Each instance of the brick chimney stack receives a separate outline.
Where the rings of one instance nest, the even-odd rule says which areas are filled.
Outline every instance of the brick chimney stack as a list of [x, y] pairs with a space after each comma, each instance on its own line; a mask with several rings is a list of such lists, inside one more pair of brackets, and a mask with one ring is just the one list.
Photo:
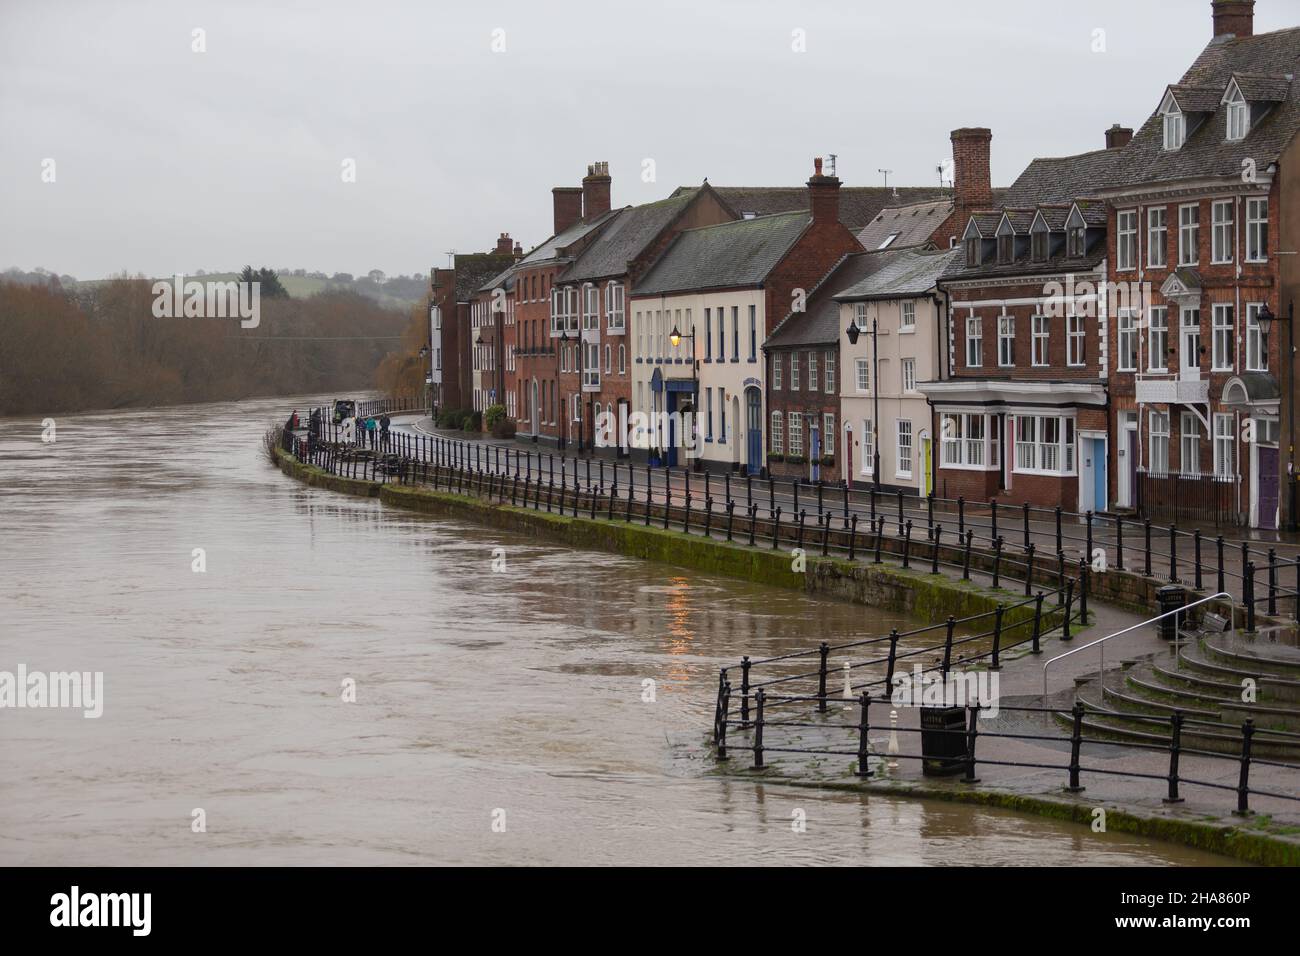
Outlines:
[[1253, 36], [1253, 11], [1256, 0], [1212, 0], [1214, 37], [1233, 36], [1240, 38]]
[[814, 173], [807, 183], [809, 192], [812, 217], [814, 224], [839, 222], [839, 198], [840, 180], [835, 176], [823, 175], [823, 159], [817, 156], [814, 160]]
[[961, 128], [951, 132], [954, 169], [954, 206], [959, 219], [964, 219], [973, 210], [989, 208], [992, 204], [990, 157], [991, 130], [984, 128]]
[[511, 253], [513, 247], [511, 239], [508, 233], [502, 231], [497, 241], [494, 253], [499, 255]]
[[579, 221], [582, 217], [583, 187], [553, 187], [553, 228], [556, 235], [560, 234]]
[[1106, 148], [1110, 149], [1122, 147], [1126, 145], [1132, 140], [1134, 133], [1131, 128], [1124, 127], [1117, 123], [1105, 131], [1105, 136]]
[[524, 254], [522, 246], [520, 242], [515, 242], [513, 250], [513, 254], [516, 259], [522, 258]]
[[611, 207], [611, 179], [608, 169], [608, 161], [589, 164], [587, 173], [582, 182], [583, 204], [583, 217], [590, 221], [609, 211]]

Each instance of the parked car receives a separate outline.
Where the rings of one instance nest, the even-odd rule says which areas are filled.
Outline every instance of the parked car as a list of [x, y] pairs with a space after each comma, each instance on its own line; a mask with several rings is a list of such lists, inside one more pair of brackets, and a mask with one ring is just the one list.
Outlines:
[[354, 417], [356, 413], [356, 402], [352, 400], [337, 400], [334, 402], [333, 423], [338, 425], [346, 419]]

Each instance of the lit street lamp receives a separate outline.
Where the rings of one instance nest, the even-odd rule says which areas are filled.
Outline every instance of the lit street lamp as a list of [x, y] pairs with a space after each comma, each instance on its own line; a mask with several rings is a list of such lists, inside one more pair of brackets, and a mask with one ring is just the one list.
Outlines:
[[[695, 351], [695, 333], [693, 325], [691, 333], [682, 334], [675, 323], [669, 335], [669, 341], [675, 349], [679, 346], [683, 338], [690, 338], [692, 343], [690, 361], [692, 376], [692, 390], [691, 407], [692, 411], [691, 430], [691, 439], [692, 449], [696, 447], [698, 437], [695, 433], [697, 429], [696, 420], [698, 416], [698, 387]], [[699, 455], [692, 457], [692, 470], [698, 470], [699, 462]]]

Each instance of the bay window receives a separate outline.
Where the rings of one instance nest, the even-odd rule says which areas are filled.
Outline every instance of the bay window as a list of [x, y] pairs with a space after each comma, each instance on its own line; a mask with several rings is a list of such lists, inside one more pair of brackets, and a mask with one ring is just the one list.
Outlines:
[[1075, 474], [1074, 452], [1075, 432], [1074, 417], [1058, 416], [1016, 415], [1015, 420], [1015, 466], [1017, 472], [1042, 473], [1065, 475]]

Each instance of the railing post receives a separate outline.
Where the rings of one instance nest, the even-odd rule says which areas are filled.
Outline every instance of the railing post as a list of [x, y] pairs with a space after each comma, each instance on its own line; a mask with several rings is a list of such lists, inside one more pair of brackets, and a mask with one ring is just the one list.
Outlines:
[[979, 709], [979, 705], [967, 705], [967, 746], [966, 750], [965, 771], [962, 779], [962, 783], [973, 784], [978, 783], [979, 779], [975, 773], [975, 750], [977, 734], [977, 724]]
[[998, 538], [997, 515], [997, 503], [996, 499], [990, 499], [991, 526], [990, 539], [994, 540]]
[[1251, 760], [1252, 738], [1255, 731], [1253, 719], [1248, 718], [1242, 725], [1242, 738], [1240, 760], [1239, 779], [1237, 788], [1238, 802], [1234, 815], [1245, 816], [1252, 814], [1249, 808], [1249, 776]]
[[883, 515], [876, 519], [872, 519], [876, 525], [875, 532], [876, 530], [875, 552], [874, 563], [878, 564], [882, 563], [882, 548], [883, 528], [885, 519]]
[[964, 504], [964, 496], [959, 496], [957, 503], [958, 507], [958, 531], [959, 535], [965, 535]]
[[1080, 785], [1080, 752], [1082, 740], [1082, 724], [1084, 713], [1084, 705], [1080, 702], [1076, 702], [1073, 708], [1073, 722], [1071, 738], [1071, 754], [1069, 768], [1069, 784], [1066, 790], [1072, 793], [1080, 792], [1085, 788]]
[[1246, 631], [1252, 633], [1256, 632], [1255, 609], [1255, 566], [1253, 562], [1247, 562], [1244, 568], [1243, 577], [1243, 601], [1246, 605], [1247, 623]]
[[1152, 558], [1151, 531], [1152, 523], [1150, 518], [1144, 518], [1144, 525], [1145, 558], [1144, 569], [1144, 574], [1147, 578], [1152, 576]]
[[1086, 542], [1085, 553], [1090, 558], [1093, 552], [1093, 524], [1094, 514], [1090, 509], [1086, 514]]
[[1063, 550], [1062, 518], [1062, 510], [1059, 505], [1054, 508], [1056, 550], [1059, 551]]
[[822, 556], [828, 556], [829, 533], [831, 525], [832, 517], [830, 511], [823, 514], [819, 514], [819, 522], [824, 520], [822, 532], [822, 547], [821, 545]]
[[995, 610], [995, 618], [991, 657], [991, 661], [990, 670], [996, 671], [1001, 669], [999, 660], [1002, 631], [1005, 608], [1003, 604], [999, 603]]
[[872, 772], [868, 768], [869, 734], [869, 716], [870, 694], [865, 691], [859, 697], [860, 710], [858, 744], [858, 761], [857, 776], [864, 778], [872, 776]]
[[1226, 591], [1225, 583], [1224, 542], [1224, 536], [1220, 535], [1216, 538], [1217, 560], [1217, 591], [1222, 592]]
[[889, 633], [889, 650], [885, 683], [885, 696], [887, 700], [891, 698], [894, 686], [894, 678], [897, 656], [897, 648], [900, 635], [896, 628]]
[[1199, 591], [1203, 590], [1202, 544], [1202, 535], [1200, 529], [1196, 528], [1193, 533], [1194, 557], [1194, 586], [1195, 590]]
[[963, 568], [962, 575], [962, 579], [966, 581], [970, 581], [970, 568], [971, 552], [974, 534], [973, 529], [966, 531], [964, 537]]
[[1031, 595], [1034, 570], [1035, 546], [1031, 543], [1027, 546], [1026, 555], [1026, 570], [1024, 586], [1024, 595], [1027, 597]]
[[1277, 616], [1277, 571], [1276, 552], [1274, 548], [1270, 548], [1268, 552], [1268, 612], [1270, 616]]
[[1178, 787], [1179, 779], [1179, 761], [1181, 746], [1181, 729], [1183, 721], [1183, 715], [1175, 709], [1171, 717], [1170, 758], [1168, 777], [1168, 796], [1162, 801], [1167, 804], [1184, 802], [1179, 795]]
[[933, 528], [932, 568], [931, 574], [939, 574], [939, 554], [943, 529], [941, 523]]
[[994, 562], [992, 576], [992, 588], [996, 590], [1000, 585], [1000, 564], [1003, 541], [1001, 537], [996, 537], [993, 542], [994, 546]]
[[1061, 641], [1068, 642], [1072, 640], [1072, 636], [1070, 632], [1070, 624], [1071, 612], [1074, 594], [1074, 579], [1068, 579], [1066, 587], [1066, 595], [1065, 599]]
[[901, 487], [897, 493], [899, 532], [900, 536], [904, 534], [904, 522], [905, 518], [904, 511], [904, 495]]
[[765, 693], [761, 687], [756, 693], [756, 718], [754, 726], [753, 751], [754, 757], [754, 769], [762, 769], [764, 765], [763, 742], [764, 714], [764, 703]]
[[772, 550], [779, 550], [779, 527], [782, 510], [779, 505], [772, 514], [773, 525], [772, 532]]
[[1030, 545], [1030, 506], [1027, 501], [1023, 503], [1023, 550], [1027, 551]]
[[822, 642], [819, 647], [818, 697], [818, 712], [823, 713], [827, 712], [826, 693], [829, 646], [828, 642]]
[[759, 506], [756, 502], [749, 507], [749, 547], [756, 547], [755, 537], [756, 535], [756, 517]]
[[1117, 552], [1115, 566], [1117, 570], [1124, 571], [1123, 554], [1123, 521], [1122, 517], [1117, 515], [1115, 519]]
[[[848, 559], [851, 562], [855, 561], [856, 541], [856, 528], [859, 516], [855, 513], [850, 516]], [[1300, 572], [1300, 558], [1297, 558], [1297, 565], [1298, 572]], [[1300, 606], [1300, 601], [1297, 605]]]
[[946, 622], [946, 634], [944, 652], [941, 671], [945, 681], [949, 672], [956, 620], [954, 616], [949, 616]]
[[802, 551], [804, 543], [804, 527], [806, 516], [806, 510], [802, 509], [798, 511], [797, 546]]
[[684, 516], [683, 533], [689, 535], [689, 529], [691, 510], [692, 497], [689, 493], [685, 493], [684, 507]]
[[1079, 589], [1080, 623], [1083, 627], [1088, 625], [1088, 616], [1087, 601], [1090, 582], [1090, 567], [1086, 558], [1081, 558], [1079, 568]]
[[741, 715], [742, 727], [749, 727], [749, 697], [751, 661], [747, 655], [742, 657], [741, 667], [742, 671], [741, 688]]
[[1044, 592], [1039, 592], [1036, 597], [1034, 615], [1033, 627], [1031, 639], [1031, 647], [1032, 653], [1037, 654], [1041, 653], [1040, 640], [1041, 631], [1042, 609], [1045, 595]]
[[912, 522], [908, 519], [902, 532], [904, 536], [902, 556], [902, 567], [905, 569], [909, 568], [910, 546], [910, 538], [912, 530]]
[[1169, 583], [1178, 583], [1177, 570], [1177, 532], [1176, 525], [1172, 524], [1169, 527], [1170, 549], [1170, 558]]

